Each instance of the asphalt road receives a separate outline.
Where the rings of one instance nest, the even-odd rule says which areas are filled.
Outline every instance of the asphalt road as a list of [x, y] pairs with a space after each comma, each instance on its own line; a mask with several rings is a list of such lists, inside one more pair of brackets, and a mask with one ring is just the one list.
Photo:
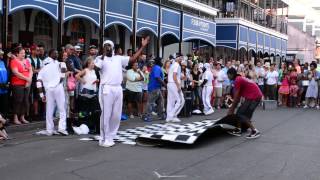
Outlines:
[[[100, 148], [96, 142], [87, 142], [79, 141], [79, 136], [58, 137], [41, 137], [32, 135], [36, 130], [11, 134], [14, 139], [0, 144], [0, 180], [56, 180], [60, 179], [73, 180], [83, 179], [96, 180], [155, 180], [159, 179], [204, 180], [279, 180], [320, 180], [320, 111], [299, 109], [280, 109], [269, 111], [258, 110], [254, 116], [254, 122], [262, 133], [261, 138], [254, 140], [247, 140], [243, 137], [232, 137], [224, 133], [208, 133], [195, 144], [190, 146], [186, 145], [168, 145], [160, 147], [147, 147], [118, 144], [111, 148]], [[145, 124], [137, 120], [130, 120], [122, 124], [121, 129], [139, 126]], [[203, 116], [194, 116], [183, 121], [185, 122], [197, 121], [207, 118]], [[210, 118], [215, 119], [223, 116], [225, 112], [214, 113]]]

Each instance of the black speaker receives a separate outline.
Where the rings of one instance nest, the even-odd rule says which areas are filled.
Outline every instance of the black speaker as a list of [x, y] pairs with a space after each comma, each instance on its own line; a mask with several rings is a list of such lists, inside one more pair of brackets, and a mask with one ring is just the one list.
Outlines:
[[193, 108], [192, 92], [190, 91], [184, 91], [184, 93], [185, 103], [183, 108], [179, 114], [179, 117], [188, 117], [192, 116], [192, 106]]

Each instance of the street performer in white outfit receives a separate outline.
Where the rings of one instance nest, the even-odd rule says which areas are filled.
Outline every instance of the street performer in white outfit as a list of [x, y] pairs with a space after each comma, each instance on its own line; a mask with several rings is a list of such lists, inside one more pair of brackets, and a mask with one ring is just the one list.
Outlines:
[[100, 136], [99, 145], [103, 147], [110, 147], [114, 145], [114, 139], [116, 136], [120, 123], [122, 110], [123, 98], [123, 91], [121, 85], [123, 79], [122, 72], [122, 68], [127, 66], [129, 62], [134, 63], [142, 53], [143, 49], [146, 47], [149, 42], [149, 36], [142, 39], [142, 46], [132, 57], [124, 56], [114, 55], [114, 44], [111, 40], [106, 40], [103, 44], [103, 55], [96, 58], [95, 63], [96, 68], [100, 71], [100, 75], [99, 100], [101, 108], [100, 127]]
[[[39, 135], [45, 135], [50, 136], [54, 134], [68, 135], [68, 132], [66, 130], [66, 114], [65, 97], [65, 93], [63, 85], [63, 81], [65, 77], [65, 73], [67, 69], [65, 62], [57, 62], [58, 52], [53, 49], [49, 51], [49, 57], [45, 59], [46, 64], [40, 71], [37, 78], [37, 87], [43, 102], [46, 102], [46, 130], [36, 133]], [[54, 113], [55, 105], [57, 105], [60, 114], [60, 118], [58, 126], [58, 132], [55, 132], [53, 118], [54, 120]], [[44, 86], [45, 93], [42, 91]]]
[[212, 84], [213, 78], [213, 74], [211, 69], [211, 65], [209, 63], [205, 63], [204, 66], [205, 69], [203, 70], [205, 71], [202, 77], [202, 81], [203, 81], [201, 85], [203, 87], [202, 94], [202, 99], [204, 107], [203, 113], [206, 115], [210, 115], [210, 114], [214, 113], [214, 111], [211, 105], [211, 98], [213, 90], [213, 86]]
[[184, 105], [185, 101], [183, 93], [181, 89], [181, 67], [180, 65], [183, 59], [183, 57], [181, 54], [177, 53], [176, 55], [176, 59], [175, 60], [170, 67], [168, 75], [168, 82], [167, 87], [168, 91], [167, 100], [167, 115], [166, 122], [175, 122], [173, 123], [181, 122], [181, 120], [177, 117]]

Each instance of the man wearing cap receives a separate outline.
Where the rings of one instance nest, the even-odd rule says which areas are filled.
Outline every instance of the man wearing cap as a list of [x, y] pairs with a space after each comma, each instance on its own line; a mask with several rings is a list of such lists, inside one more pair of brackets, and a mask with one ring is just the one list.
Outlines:
[[81, 71], [82, 70], [80, 60], [76, 55], [77, 51], [79, 52], [81, 50], [80, 46], [75, 46], [75, 47], [70, 44], [67, 44], [65, 48], [68, 55], [68, 57], [66, 61], [67, 67], [69, 72], [70, 71], [74, 73], [77, 73]]
[[114, 44], [111, 40], [106, 40], [103, 44], [103, 55], [96, 58], [95, 63], [96, 67], [99, 71], [101, 80], [100, 79], [99, 96], [99, 100], [101, 108], [102, 113], [100, 119], [100, 134], [99, 145], [103, 147], [110, 147], [114, 145], [114, 139], [116, 136], [120, 123], [123, 99], [123, 93], [121, 85], [123, 79], [122, 74], [122, 67], [127, 66], [129, 62], [131, 63], [135, 62], [142, 53], [142, 52], [149, 42], [150, 38], [151, 37], [142, 38], [142, 46], [132, 57], [124, 56], [114, 56]]
[[171, 66], [169, 70], [168, 77], [168, 82], [167, 87], [168, 91], [167, 102], [167, 113], [166, 122], [181, 122], [181, 120], [177, 117], [183, 107], [185, 102], [183, 94], [181, 88], [181, 68], [180, 64], [183, 60], [183, 56], [179, 53], [178, 54], [177, 52], [175, 61]]
[[164, 110], [164, 101], [161, 90], [161, 87], [166, 85], [165, 84], [164, 79], [164, 75], [161, 68], [162, 66], [162, 60], [160, 57], [156, 57], [154, 61], [154, 65], [151, 70], [149, 78], [148, 89], [148, 96], [147, 111], [145, 116], [143, 116], [143, 120], [147, 122], [151, 121], [150, 115], [151, 116], [153, 104], [157, 104], [157, 113], [159, 117], [160, 121], [165, 119]]

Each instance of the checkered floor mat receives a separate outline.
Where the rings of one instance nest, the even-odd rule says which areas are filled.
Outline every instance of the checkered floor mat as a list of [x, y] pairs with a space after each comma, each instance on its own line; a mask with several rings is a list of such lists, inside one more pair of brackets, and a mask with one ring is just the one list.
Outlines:
[[[220, 124], [216, 124], [217, 120], [204, 120], [204, 121], [188, 123], [186, 124], [173, 124], [169, 123], [163, 124], [155, 124], [149, 125], [142, 127], [137, 127], [133, 129], [127, 129], [123, 131], [119, 131], [114, 141], [124, 144], [136, 145], [136, 141], [138, 138], [143, 139], [161, 140], [166, 141], [181, 143], [188, 144], [193, 144], [198, 138], [201, 135], [208, 129], [216, 127], [220, 127], [225, 128]], [[90, 138], [84, 138], [81, 140], [90, 140]], [[92, 137], [91, 140], [95, 140]]]

